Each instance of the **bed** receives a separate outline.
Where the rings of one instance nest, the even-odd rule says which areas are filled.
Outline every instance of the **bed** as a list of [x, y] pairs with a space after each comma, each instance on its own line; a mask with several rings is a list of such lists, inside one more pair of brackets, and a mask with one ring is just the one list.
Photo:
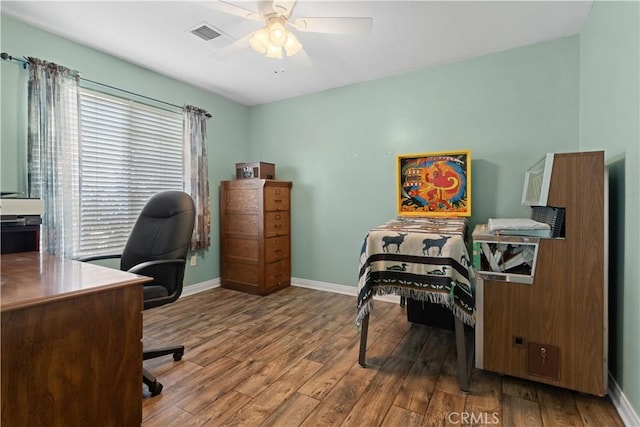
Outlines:
[[474, 326], [475, 320], [474, 287], [474, 274], [466, 244], [467, 221], [463, 218], [407, 218], [399, 217], [370, 230], [364, 239], [360, 255], [356, 324], [360, 329], [361, 335], [359, 362], [364, 368], [369, 316], [373, 309], [373, 296], [390, 295], [399, 295], [402, 302], [407, 298], [441, 304], [452, 311], [455, 322], [456, 345], [458, 352], [458, 376], [462, 391], [467, 393], [470, 360], [464, 333], [464, 325]]

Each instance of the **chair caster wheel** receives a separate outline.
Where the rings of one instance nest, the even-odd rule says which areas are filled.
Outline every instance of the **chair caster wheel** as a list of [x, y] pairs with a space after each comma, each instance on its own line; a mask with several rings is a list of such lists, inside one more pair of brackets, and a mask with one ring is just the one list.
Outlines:
[[163, 388], [163, 385], [160, 383], [156, 381], [154, 384], [149, 386], [149, 391], [152, 397], [157, 395], [160, 394]]
[[177, 352], [179, 353], [174, 353], [173, 356], [174, 361], [179, 361], [181, 360], [184, 353], [182, 352]]

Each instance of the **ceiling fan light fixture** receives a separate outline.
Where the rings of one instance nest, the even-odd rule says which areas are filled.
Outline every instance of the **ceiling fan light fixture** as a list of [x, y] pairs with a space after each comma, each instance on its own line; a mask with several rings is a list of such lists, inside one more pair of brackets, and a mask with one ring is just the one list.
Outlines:
[[272, 18], [268, 26], [269, 41], [271, 44], [280, 48], [283, 47], [286, 42], [288, 32], [285, 28], [283, 23], [281, 19], [277, 18]]
[[249, 45], [257, 52], [270, 58], [283, 59], [283, 47], [287, 56], [293, 56], [302, 50], [302, 46], [293, 33], [285, 29], [284, 24], [284, 20], [277, 18], [270, 18], [268, 24], [263, 28], [253, 33], [249, 40]]
[[249, 43], [252, 48], [257, 52], [261, 54], [266, 54], [269, 43], [269, 37], [268, 32], [264, 27], [254, 33], [252, 37], [249, 39]]
[[282, 53], [282, 49], [283, 48], [269, 44], [266, 49], [266, 53], [265, 56], [270, 58], [281, 59], [283, 58]]
[[294, 34], [290, 32], [287, 26], [290, 26], [297, 31], [311, 33], [340, 34], [366, 34], [371, 32], [374, 20], [370, 17], [306, 17], [291, 20], [293, 10], [298, 0], [258, 0], [259, 13], [226, 2], [229, 0], [220, 0], [216, 3], [223, 6], [220, 11], [252, 20], [263, 22], [263, 28], [248, 34], [229, 45], [227, 51], [239, 50], [248, 44], [257, 52], [268, 57], [279, 59], [283, 57], [283, 49], [288, 57], [297, 55], [295, 62], [303, 62], [297, 60], [301, 57], [306, 58], [305, 62], [309, 62], [303, 47]]
[[302, 50], [302, 45], [297, 39], [293, 33], [288, 32], [286, 41], [284, 47], [286, 54], [290, 57], [296, 54]]

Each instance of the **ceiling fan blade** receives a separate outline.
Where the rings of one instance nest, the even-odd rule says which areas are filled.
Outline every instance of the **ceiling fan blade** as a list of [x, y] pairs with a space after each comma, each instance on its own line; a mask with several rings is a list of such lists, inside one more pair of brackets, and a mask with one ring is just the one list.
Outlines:
[[230, 44], [211, 55], [211, 57], [217, 60], [223, 60], [243, 50], [249, 46], [249, 40], [253, 34], [252, 32]]
[[300, 18], [295, 20], [291, 25], [299, 31], [304, 32], [326, 33], [335, 34], [366, 34], [371, 31], [373, 24], [373, 19], [369, 17], [358, 17], [354, 18], [348, 17], [336, 17], [332, 18]]
[[256, 12], [224, 1], [219, 0], [212, 3], [212, 8], [216, 9], [222, 12], [229, 14], [256, 21], [264, 21], [265, 19]]

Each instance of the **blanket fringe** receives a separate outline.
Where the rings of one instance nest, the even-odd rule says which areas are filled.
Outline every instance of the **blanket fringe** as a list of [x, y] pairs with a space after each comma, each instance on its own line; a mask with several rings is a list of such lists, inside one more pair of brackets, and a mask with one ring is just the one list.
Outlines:
[[[466, 324], [473, 326], [475, 323], [475, 312], [471, 315], [461, 308], [451, 302], [451, 298], [449, 293], [428, 292], [414, 290], [403, 287], [390, 285], [384, 286], [376, 286], [373, 290], [372, 296], [397, 295], [403, 297], [421, 301], [440, 304], [451, 309], [454, 315], [462, 320]], [[359, 309], [356, 319], [356, 327], [359, 327], [361, 321], [373, 310], [373, 299], [371, 296]]]

